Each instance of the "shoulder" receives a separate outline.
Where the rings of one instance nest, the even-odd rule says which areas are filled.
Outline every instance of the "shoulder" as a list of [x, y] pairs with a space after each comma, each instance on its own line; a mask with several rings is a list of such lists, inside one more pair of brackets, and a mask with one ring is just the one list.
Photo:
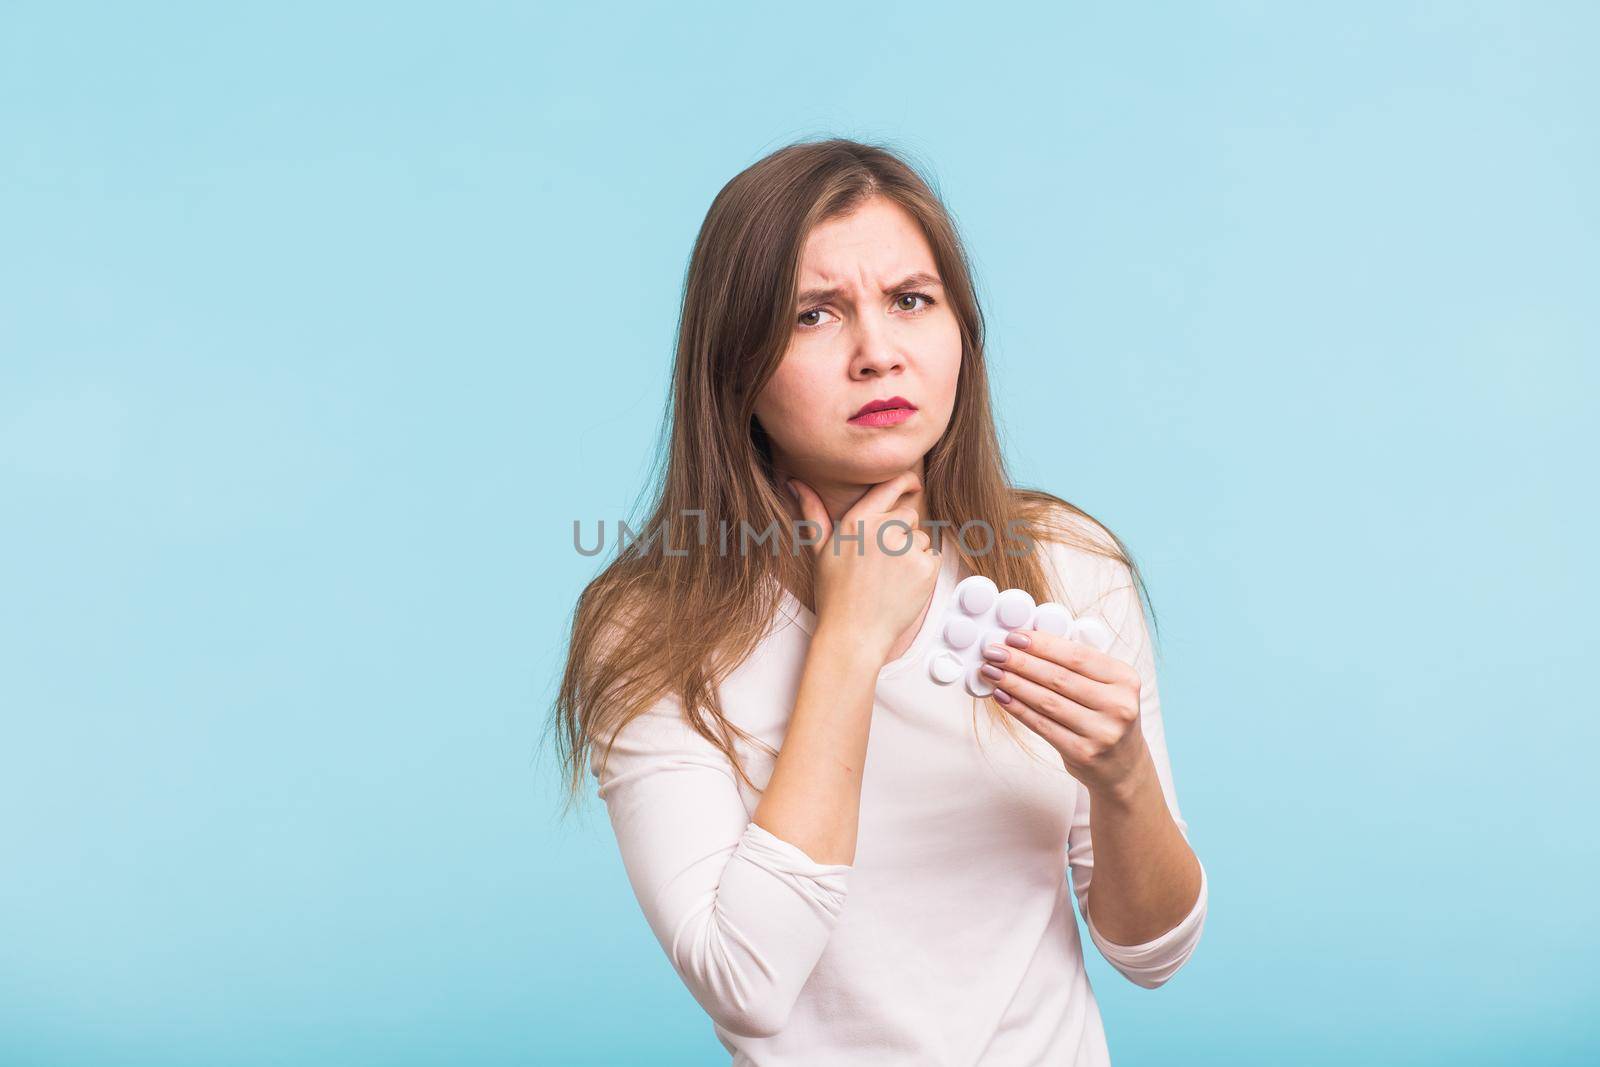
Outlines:
[[1078, 615], [1094, 607], [1119, 588], [1133, 583], [1129, 552], [1121, 540], [1109, 527], [1078, 507], [1056, 497], [1030, 490], [1021, 492], [1020, 510], [1026, 518], [1033, 551], [1037, 553], [1059, 601]]

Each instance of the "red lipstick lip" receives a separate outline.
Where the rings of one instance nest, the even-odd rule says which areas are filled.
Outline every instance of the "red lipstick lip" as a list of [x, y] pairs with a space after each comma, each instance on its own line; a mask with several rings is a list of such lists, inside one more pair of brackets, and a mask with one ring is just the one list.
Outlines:
[[894, 396], [886, 399], [872, 400], [850, 417], [853, 419], [872, 412], [902, 408], [913, 411], [917, 410], [915, 405], [900, 396]]

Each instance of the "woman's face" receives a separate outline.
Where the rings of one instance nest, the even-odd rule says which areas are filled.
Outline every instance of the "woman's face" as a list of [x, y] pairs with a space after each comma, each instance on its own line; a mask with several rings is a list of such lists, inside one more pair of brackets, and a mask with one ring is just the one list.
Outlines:
[[[809, 234], [803, 250], [790, 341], [775, 373], [758, 398], [754, 413], [771, 441], [776, 468], [822, 490], [876, 484], [910, 468], [921, 473], [921, 459], [946, 430], [954, 404], [962, 351], [958, 321], [946, 301], [931, 249], [913, 217], [896, 203], [877, 196], [850, 215], [822, 223]], [[859, 415], [864, 406], [892, 400], [896, 408], [877, 415]]]

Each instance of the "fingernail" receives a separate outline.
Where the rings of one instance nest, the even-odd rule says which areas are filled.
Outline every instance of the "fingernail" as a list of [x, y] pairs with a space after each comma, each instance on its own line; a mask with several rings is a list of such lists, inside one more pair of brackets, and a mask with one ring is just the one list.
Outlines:
[[983, 651], [985, 659], [995, 662], [1005, 662], [1009, 657], [1009, 651], [1001, 646], [992, 644], [986, 646]]
[[1007, 635], [1006, 640], [1007, 643], [1019, 649], [1026, 649], [1030, 647], [1031, 641], [1025, 633], [1018, 631], [1013, 631]]
[[1008, 705], [1013, 700], [1004, 690], [998, 689], [994, 689], [994, 697], [1003, 705]]
[[980, 673], [985, 677], [997, 681], [1004, 677], [1004, 671], [991, 664], [983, 664], [980, 669]]

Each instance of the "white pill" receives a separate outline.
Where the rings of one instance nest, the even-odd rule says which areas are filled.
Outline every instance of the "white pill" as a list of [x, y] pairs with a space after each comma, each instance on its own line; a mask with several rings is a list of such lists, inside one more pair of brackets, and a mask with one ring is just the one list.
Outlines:
[[1075, 641], [1088, 645], [1102, 652], [1108, 651], [1113, 643], [1113, 635], [1108, 626], [1099, 619], [1089, 615], [1075, 620], [1070, 637]]
[[997, 595], [997, 587], [991, 579], [981, 575], [973, 575], [963, 580], [957, 588], [957, 596], [962, 610], [971, 615], [982, 615], [991, 607]]
[[993, 693], [993, 685], [979, 673], [979, 669], [975, 668], [967, 674], [967, 689], [973, 695], [979, 697], [987, 697]]
[[944, 631], [944, 638], [947, 645], [955, 649], [964, 649], [970, 646], [976, 640], [978, 632], [978, 625], [973, 619], [963, 616], [954, 616], [948, 622]]
[[1028, 621], [1034, 610], [1034, 599], [1025, 589], [1011, 588], [999, 594], [996, 609], [997, 622], [1010, 629], [1023, 627]]
[[1031, 628], [1057, 635], [1067, 635], [1072, 624], [1072, 616], [1064, 606], [1055, 602], [1048, 602], [1037, 607]]
[[935, 681], [942, 685], [951, 684], [960, 677], [963, 671], [963, 665], [961, 660], [951, 653], [945, 652], [937, 655], [930, 660], [930, 672]]

